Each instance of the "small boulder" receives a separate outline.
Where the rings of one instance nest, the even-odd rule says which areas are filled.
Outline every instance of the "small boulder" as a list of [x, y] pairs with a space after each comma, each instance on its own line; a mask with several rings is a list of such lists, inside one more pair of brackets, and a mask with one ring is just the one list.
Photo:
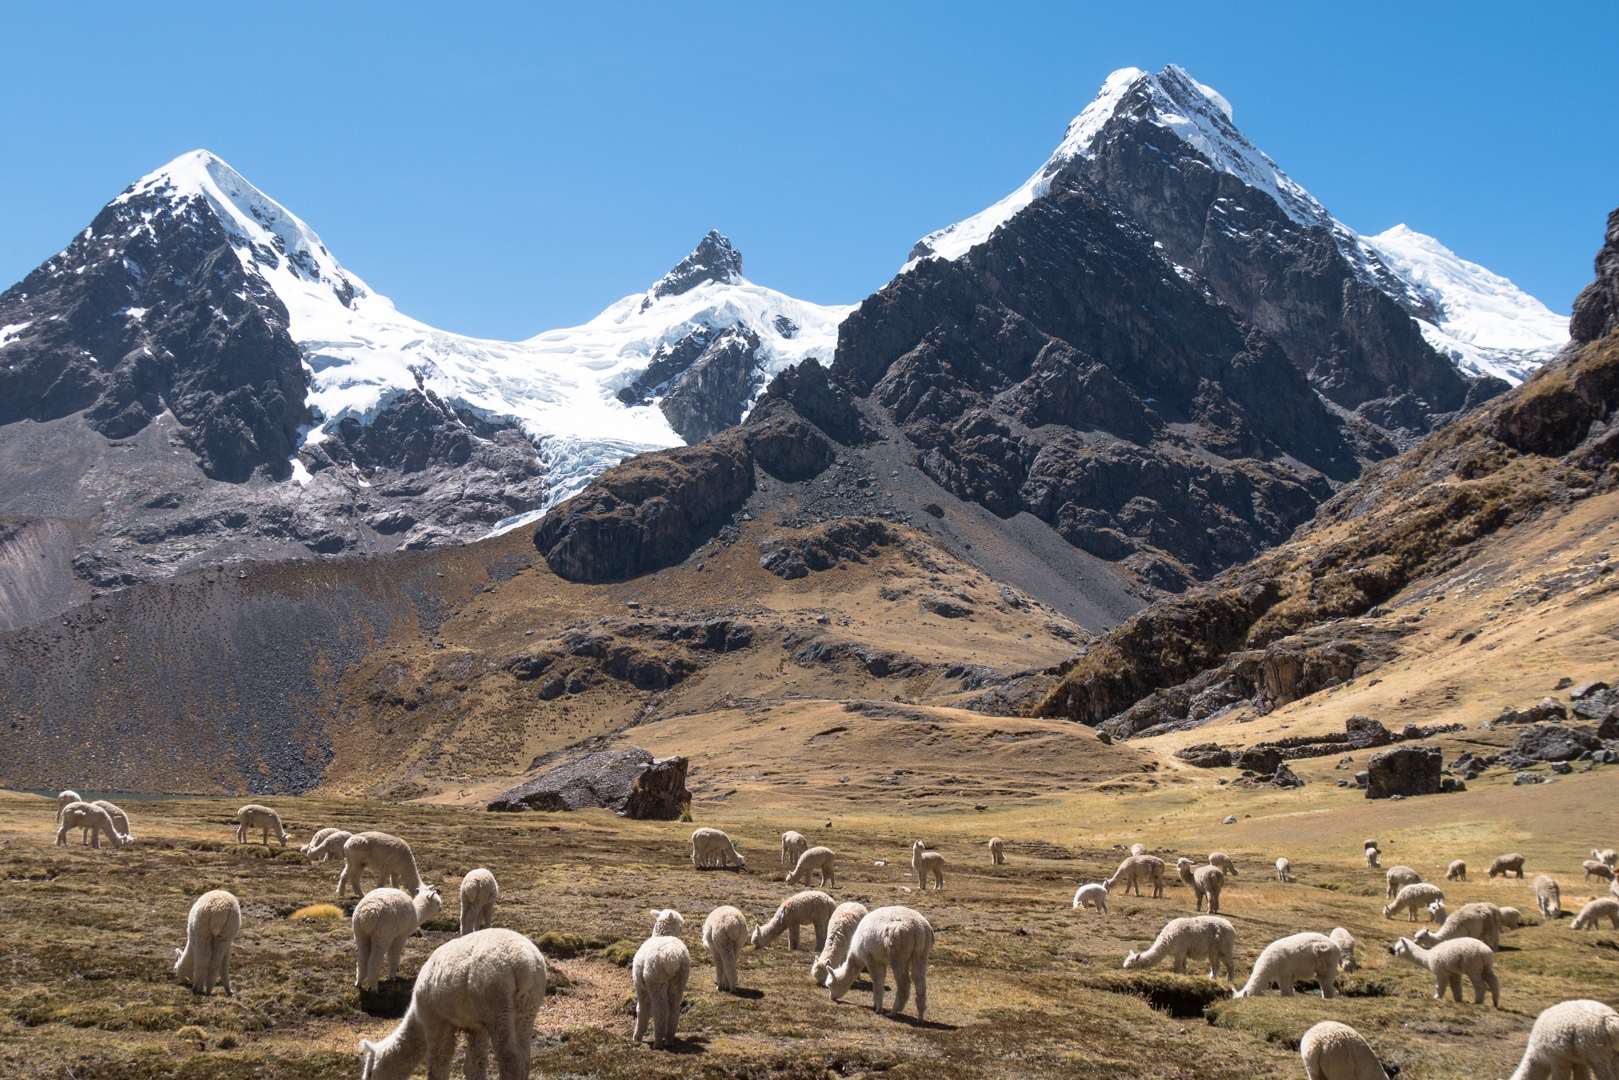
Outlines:
[[1560, 775], [1568, 775], [1572, 773], [1573, 769], [1571, 764], [1566, 761], [1558, 761], [1550, 763], [1550, 772]]
[[1284, 764], [1278, 765], [1270, 781], [1272, 785], [1281, 788], [1297, 788], [1305, 785], [1305, 781]]
[[1175, 752], [1175, 756], [1198, 768], [1226, 768], [1231, 766], [1233, 761], [1230, 750], [1222, 747], [1217, 743], [1209, 742], [1186, 747]]
[[1361, 750], [1390, 745], [1394, 739], [1383, 724], [1369, 717], [1354, 715], [1346, 719], [1345, 726], [1349, 739], [1349, 745], [1352, 749]]
[[1227, 815], [1222, 821], [1222, 825], [1234, 825], [1237, 821], [1236, 815]]
[[1519, 772], [1514, 778], [1513, 782], [1514, 786], [1523, 786], [1548, 782], [1549, 778], [1541, 775], [1529, 772]]
[[1439, 793], [1441, 789], [1442, 754], [1439, 748], [1426, 746], [1404, 746], [1375, 754], [1370, 757], [1366, 798], [1387, 798], [1393, 795], [1410, 796]]
[[1570, 693], [1571, 700], [1578, 701], [1585, 699], [1598, 691], [1606, 690], [1610, 688], [1606, 682], [1599, 680], [1593, 680], [1581, 684], [1573, 689]]

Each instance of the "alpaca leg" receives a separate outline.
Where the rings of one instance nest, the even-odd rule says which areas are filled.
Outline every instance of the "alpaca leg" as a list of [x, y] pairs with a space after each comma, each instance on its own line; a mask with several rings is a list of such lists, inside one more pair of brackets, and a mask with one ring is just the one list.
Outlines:
[[[466, 1046], [464, 1066], [464, 1080], [488, 1080], [488, 1059], [491, 1047], [491, 1035], [484, 1029], [466, 1029]], [[498, 1077], [505, 1078], [506, 1070], [499, 1067], [499, 1060], [497, 1056]]]
[[638, 1044], [642, 1041], [652, 1017], [653, 1004], [652, 997], [646, 984], [640, 979], [635, 980], [635, 991], [637, 999], [636, 1021], [634, 1027], [632, 1041]]
[[[1492, 967], [1484, 969], [1483, 975], [1492, 999], [1493, 1006], [1499, 1008], [1500, 983]], [[1483, 997], [1482, 992], [1479, 996], [1479, 1003], [1482, 1003]]]
[[788, 924], [787, 931], [790, 951], [799, 949], [799, 940], [800, 928], [798, 923]]
[[816, 950], [817, 956], [825, 947], [827, 938], [829, 923], [829, 917], [818, 919], [814, 924], [816, 940]]
[[915, 990], [917, 1013], [918, 1022], [924, 1021], [927, 1004], [927, 974], [928, 960], [924, 957], [917, 964], [913, 973], [913, 979]]
[[197, 994], [211, 994], [212, 983], [214, 943], [206, 934], [199, 931], [193, 958], [192, 977], [192, 991]]
[[428, 1080], [448, 1080], [457, 1040], [458, 1033], [454, 1027], [439, 1021], [424, 1022], [424, 1038]]
[[69, 827], [64, 823], [58, 830], [55, 843], [59, 846], [67, 846], [65, 837]]
[[1294, 980], [1290, 972], [1275, 980], [1279, 987], [1280, 995], [1284, 997], [1295, 997]]
[[1336, 970], [1330, 966], [1327, 970], [1318, 975], [1318, 982], [1321, 988], [1321, 992], [1323, 1000], [1335, 998], [1337, 994], [1335, 982]]
[[[529, 1077], [532, 1037], [532, 1020], [525, 1031], [520, 1028], [509, 1010], [502, 1008], [494, 1017], [487, 1020], [483, 1048], [485, 1055], [492, 1046], [499, 1080], [525, 1080]], [[469, 1041], [468, 1061], [468, 1080], [473, 1080], [470, 1065], [472, 1047]]]
[[1184, 954], [1174, 956], [1172, 969], [1174, 974], [1186, 974], [1186, 958]]
[[387, 962], [388, 978], [391, 982], [397, 979], [403, 950], [407, 942], [409, 934], [396, 937], [389, 945], [387, 952]]
[[874, 957], [867, 962], [867, 970], [873, 986], [873, 1010], [879, 1014], [883, 1012], [883, 1005], [887, 967], [885, 962], [882, 958]]
[[356, 963], [355, 986], [362, 988], [368, 986], [368, 973], [372, 948], [372, 942], [369, 936], [360, 939], [357, 943], [357, 958]]
[[676, 1036], [683, 998], [683, 988], [672, 984], [665, 988], [665, 998], [663, 1012], [665, 1025], [661, 1035], [661, 1042], [666, 1048], [674, 1045]]
[[222, 942], [217, 948], [218, 961], [217, 965], [218, 975], [225, 996], [233, 996], [233, 991], [230, 980], [229, 967], [235, 940], [231, 938]]
[[907, 964], [903, 960], [894, 964], [893, 971], [896, 980], [895, 997], [887, 1015], [896, 1016], [901, 1014], [910, 997], [911, 988], [910, 971]]

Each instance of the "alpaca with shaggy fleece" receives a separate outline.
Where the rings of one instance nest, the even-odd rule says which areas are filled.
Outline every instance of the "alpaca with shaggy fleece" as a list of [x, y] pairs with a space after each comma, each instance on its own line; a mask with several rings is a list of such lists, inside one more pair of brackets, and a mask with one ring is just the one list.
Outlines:
[[1476, 902], [1464, 905], [1447, 915], [1437, 933], [1421, 927], [1412, 937], [1417, 944], [1427, 947], [1443, 942], [1463, 938], [1472, 938], [1482, 941], [1493, 950], [1498, 949], [1502, 922], [1502, 910], [1492, 903]]
[[1514, 907], [1506, 906], [1499, 907], [1500, 926], [1503, 931], [1515, 930], [1519, 927], [1522, 917], [1520, 911]]
[[1311, 932], [1304, 932], [1281, 938], [1267, 945], [1256, 961], [1249, 981], [1233, 995], [1240, 998], [1256, 996], [1268, 990], [1272, 984], [1277, 985], [1283, 998], [1295, 996], [1295, 982], [1317, 981], [1320, 987], [1323, 1000], [1337, 997], [1336, 976], [1342, 961], [1342, 951], [1327, 935]]
[[1334, 1021], [1322, 1021], [1307, 1030], [1300, 1040], [1300, 1054], [1309, 1080], [1388, 1080], [1387, 1074], [1373, 1049], [1357, 1031], [1348, 1025]]
[[1234, 978], [1234, 957], [1235, 929], [1229, 921], [1212, 915], [1175, 918], [1164, 926], [1150, 947], [1142, 952], [1130, 951], [1123, 962], [1123, 969], [1134, 970], [1154, 967], [1166, 958], [1171, 960], [1174, 974], [1186, 974], [1188, 960], [1207, 960], [1209, 967], [1208, 978], [1216, 979], [1223, 963], [1228, 981]]
[[1554, 879], [1546, 875], [1539, 875], [1532, 881], [1532, 888], [1536, 896], [1539, 913], [1543, 919], [1553, 919], [1560, 918], [1562, 913], [1560, 902], [1560, 887]]
[[1467, 881], [1467, 865], [1465, 861], [1459, 859], [1451, 862], [1447, 868], [1446, 877], [1447, 881]]
[[1364, 849], [1366, 867], [1373, 869], [1381, 868], [1380, 861], [1380, 852], [1378, 848], [1374, 847], [1368, 847]]
[[1291, 883], [1294, 879], [1292, 872], [1290, 860], [1284, 857], [1276, 859], [1275, 865], [1277, 880], [1284, 883]]
[[1148, 852], [1145, 844], [1137, 842], [1131, 845], [1130, 850], [1130, 855], [1137, 856], [1146, 855]]
[[1571, 924], [1571, 929], [1580, 930], [1595, 928], [1601, 919], [1609, 919], [1612, 929], [1619, 930], [1619, 900], [1611, 897], [1601, 897], [1592, 900], [1582, 907]]
[[1533, 1024], [1524, 1055], [1510, 1080], [1615, 1080], [1619, 1075], [1619, 1012], [1595, 1000], [1578, 999], [1559, 1003], [1541, 1012]]
[[1232, 859], [1225, 853], [1217, 851], [1210, 853], [1207, 860], [1208, 864], [1219, 868], [1228, 878], [1238, 876], [1238, 871]]
[[183, 950], [176, 950], [175, 975], [190, 984], [194, 994], [210, 995], [215, 982], [219, 983], [227, 996], [233, 996], [229, 973], [229, 965], [234, 943], [241, 926], [241, 909], [236, 897], [226, 890], [215, 890], [204, 894], [193, 904], [188, 913], [186, 944]]
[[1462, 1002], [1462, 977], [1466, 977], [1474, 988], [1475, 1004], [1482, 1004], [1487, 989], [1495, 1007], [1499, 1007], [1500, 983], [1493, 970], [1494, 952], [1481, 941], [1473, 938], [1460, 938], [1440, 943], [1427, 950], [1408, 938], [1400, 937], [1394, 947], [1394, 956], [1399, 960], [1429, 970], [1435, 977], [1435, 999], [1443, 999], [1448, 988], [1458, 1003]]
[[56, 814], [56, 821], [60, 822], [63, 809], [72, 803], [84, 801], [78, 792], [70, 789], [65, 789], [58, 793], [57, 800], [58, 808]]
[[691, 834], [692, 850], [690, 858], [694, 867], [699, 869], [728, 868], [732, 859], [738, 868], [745, 867], [745, 859], [737, 850], [727, 834], [718, 829], [704, 827], [696, 830]]
[[1110, 892], [1117, 890], [1121, 895], [1134, 891], [1135, 895], [1141, 896], [1140, 887], [1144, 881], [1152, 886], [1152, 898], [1163, 897], [1165, 863], [1161, 858], [1149, 855], [1132, 855], [1121, 861], [1114, 874], [1103, 882]]
[[545, 996], [547, 973], [542, 953], [527, 937], [507, 929], [488, 929], [452, 939], [435, 950], [418, 973], [406, 1015], [392, 1032], [381, 1041], [361, 1040], [362, 1080], [406, 1080], [426, 1058], [428, 1080], [447, 1080], [460, 1033], [466, 1032], [466, 1075], [474, 1080], [487, 1078], [490, 1051], [494, 1054], [499, 1080], [526, 1080], [530, 1075], [534, 1023]]
[[1585, 860], [1582, 864], [1585, 875], [1585, 881], [1589, 882], [1593, 876], [1602, 881], [1611, 883], [1615, 877], [1613, 868], [1598, 860]]
[[1388, 868], [1385, 875], [1386, 884], [1385, 899], [1392, 900], [1404, 886], [1421, 882], [1421, 875], [1411, 867], [1400, 865]]
[[703, 947], [709, 954], [715, 966], [716, 989], [723, 992], [734, 992], [737, 988], [739, 955], [748, 938], [748, 930], [744, 914], [734, 906], [722, 906], [714, 909], [704, 922], [701, 938]]
[[1520, 881], [1524, 876], [1524, 856], [1517, 853], [1497, 855], [1491, 863], [1487, 872], [1487, 877], [1493, 879], [1498, 876], [1506, 876], [1513, 873]]
[[831, 917], [825, 946], [819, 953], [812, 966], [811, 972], [812, 978], [817, 985], [828, 986], [832, 971], [841, 965], [847, 957], [854, 932], [861, 920], [868, 914], [868, 910], [863, 904], [856, 902], [846, 902], [839, 905]]
[[1108, 890], [1105, 884], [1100, 883], [1082, 884], [1077, 890], [1074, 896], [1072, 907], [1082, 910], [1088, 905], [1094, 908], [1100, 913], [1107, 913], [1107, 902]]
[[943, 889], [945, 859], [941, 853], [927, 850], [924, 841], [919, 839], [913, 842], [912, 867], [917, 876], [919, 890], [926, 891], [930, 874], [934, 882], [934, 890]]
[[685, 990], [689, 980], [691, 962], [689, 952], [678, 936], [683, 929], [683, 919], [675, 909], [654, 910], [655, 921], [653, 934], [638, 949], [631, 964], [632, 980], [637, 1001], [636, 1017], [632, 1041], [639, 1044], [650, 1027], [653, 1034], [652, 1047], [658, 1049], [672, 1046], [675, 1039]]
[[1181, 858], [1177, 862], [1177, 868], [1181, 880], [1192, 888], [1196, 899], [1195, 910], [1202, 911], [1206, 899], [1210, 915], [1219, 913], [1220, 896], [1224, 883], [1224, 874], [1218, 867], [1210, 865], [1196, 866], [1189, 859]]
[[799, 857], [794, 869], [786, 876], [785, 881], [788, 885], [808, 884], [812, 873], [818, 876], [816, 884], [823, 888], [836, 888], [835, 873], [835, 854], [832, 849], [822, 846], [807, 848]]
[[1385, 919], [1390, 918], [1402, 912], [1407, 912], [1411, 923], [1419, 920], [1418, 912], [1424, 910], [1435, 901], [1443, 901], [1444, 893], [1439, 887], [1429, 883], [1416, 883], [1402, 887], [1391, 902], [1383, 907], [1382, 912]]
[[882, 1014], [887, 972], [892, 967], [896, 983], [893, 1007], [885, 1014], [892, 1017], [902, 1013], [914, 984], [918, 1022], [924, 1022], [927, 1002], [927, 969], [934, 942], [934, 931], [927, 919], [910, 907], [891, 906], [874, 909], [861, 919], [854, 932], [846, 959], [831, 974], [829, 985], [831, 1000], [835, 1002], [843, 998], [862, 969], [868, 971], [873, 988], [873, 1010]]
[[248, 836], [255, 828], [261, 832], [261, 841], [267, 848], [269, 835], [273, 832], [277, 837], [281, 847], [285, 847], [290, 835], [284, 830], [278, 814], [274, 809], [257, 804], [247, 804], [236, 811], [237, 829], [237, 843], [242, 844], [248, 843]]
[[[128, 845], [134, 841], [130, 828], [129, 819], [125, 811], [111, 802], [104, 800], [95, 800], [90, 804], [100, 807], [107, 812], [112, 821], [120, 846]], [[87, 836], [81, 836], [81, 843], [87, 842]]]
[[755, 949], [764, 948], [786, 931], [790, 950], [798, 950], [800, 926], [807, 924], [812, 925], [815, 931], [817, 953], [825, 947], [828, 923], [837, 906], [836, 901], [826, 893], [818, 891], [802, 891], [784, 900], [769, 920], [755, 927], [750, 936], [750, 943]]
[[343, 857], [344, 846], [352, 834], [346, 831], [333, 828], [326, 828], [317, 832], [300, 850], [311, 863], [326, 861], [330, 859]]
[[352, 916], [352, 932], [357, 947], [356, 986], [363, 990], [379, 987], [381, 972], [386, 961], [388, 981], [396, 980], [404, 946], [425, 921], [438, 915], [441, 909], [441, 896], [436, 890], [426, 889], [413, 896], [395, 888], [379, 888], [366, 894], [355, 907]]
[[992, 865], [1004, 865], [1006, 862], [1003, 839], [999, 837], [992, 837], [988, 842], [988, 848]]
[[1603, 863], [1611, 868], [1619, 868], [1619, 853], [1612, 849], [1593, 849], [1591, 853], [1593, 858]]
[[101, 845], [101, 837], [105, 835], [111, 847], [118, 848], [125, 843], [124, 837], [117, 831], [112, 818], [105, 809], [92, 803], [78, 801], [61, 808], [59, 827], [57, 831], [56, 845], [66, 846], [68, 833], [73, 829], [90, 830], [90, 845], [98, 850]]
[[344, 864], [335, 891], [340, 897], [348, 887], [357, 896], [362, 895], [361, 880], [363, 875], [376, 874], [378, 888], [391, 886], [413, 894], [422, 891], [423, 886], [410, 845], [396, 836], [378, 831], [367, 831], [352, 835], [343, 845]]
[[1350, 973], [1356, 971], [1358, 967], [1355, 957], [1356, 941], [1346, 928], [1334, 928], [1327, 937], [1340, 949], [1341, 959], [1339, 965], [1339, 970], [1346, 973]]
[[463, 879], [459, 887], [460, 908], [459, 933], [463, 936], [492, 926], [494, 906], [499, 896], [498, 882], [492, 872], [484, 868], [477, 868], [468, 873]]
[[800, 832], [789, 830], [782, 834], [781, 845], [780, 863], [789, 866], [795, 866], [801, 854], [811, 846], [808, 841]]

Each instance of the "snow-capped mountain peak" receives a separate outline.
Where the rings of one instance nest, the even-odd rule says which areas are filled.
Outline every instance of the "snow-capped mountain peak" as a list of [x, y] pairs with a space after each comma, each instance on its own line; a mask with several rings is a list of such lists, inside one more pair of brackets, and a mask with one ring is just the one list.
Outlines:
[[650, 290], [647, 304], [658, 298], [679, 295], [705, 283], [748, 284], [742, 273], [742, 256], [718, 230], [711, 230], [691, 253], [683, 259]]

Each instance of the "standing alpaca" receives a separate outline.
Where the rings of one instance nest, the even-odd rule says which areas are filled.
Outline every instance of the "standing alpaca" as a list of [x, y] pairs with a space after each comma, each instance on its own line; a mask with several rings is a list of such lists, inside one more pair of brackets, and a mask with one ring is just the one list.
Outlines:
[[491, 927], [494, 907], [499, 895], [498, 883], [490, 870], [479, 868], [468, 873], [463, 879], [460, 886], [460, 918], [459, 932], [462, 936]]
[[1388, 869], [1385, 875], [1386, 884], [1385, 899], [1392, 900], [1400, 890], [1407, 885], [1420, 883], [1422, 879], [1419, 873], [1409, 866], [1398, 865]]
[[1558, 883], [1548, 875], [1539, 875], [1532, 881], [1532, 887], [1535, 894], [1540, 915], [1544, 919], [1556, 919], [1561, 917], [1560, 890]]
[[1435, 977], [1435, 999], [1443, 999], [1448, 988], [1458, 1003], [1462, 1002], [1461, 980], [1465, 974], [1474, 989], [1476, 1004], [1482, 1004], [1487, 989], [1495, 1007], [1499, 1008], [1500, 983], [1493, 970], [1493, 951], [1476, 938], [1465, 937], [1444, 942], [1426, 950], [1408, 938], [1400, 937], [1394, 948], [1394, 955], [1398, 959], [1430, 971]]
[[1383, 907], [1382, 911], [1385, 918], [1390, 918], [1403, 911], [1408, 913], [1409, 921], [1415, 922], [1419, 919], [1418, 911], [1426, 908], [1435, 901], [1443, 901], [1444, 897], [1443, 891], [1431, 883], [1416, 883], [1402, 887], [1391, 902]]
[[1228, 878], [1238, 876], [1237, 868], [1229, 856], [1222, 852], [1216, 851], [1209, 854], [1207, 861], [1209, 865], [1219, 867]]
[[1416, 931], [1412, 938], [1416, 943], [1426, 947], [1446, 941], [1469, 937], [1482, 941], [1493, 950], [1498, 949], [1500, 933], [1503, 927], [1503, 909], [1486, 902], [1468, 903], [1448, 914], [1441, 928], [1436, 933], [1423, 928]]
[[1186, 974], [1188, 960], [1209, 960], [1209, 978], [1216, 978], [1223, 963], [1228, 981], [1234, 978], [1234, 953], [1235, 931], [1230, 921], [1212, 916], [1195, 916], [1173, 919], [1164, 926], [1150, 947], [1141, 953], [1130, 951], [1123, 962], [1123, 968], [1132, 970], [1150, 968], [1170, 957], [1174, 974]]
[[352, 835], [343, 845], [344, 867], [340, 874], [335, 892], [340, 897], [348, 887], [357, 896], [361, 895], [361, 876], [368, 872], [377, 874], [378, 887], [395, 887], [410, 893], [421, 892], [423, 885], [409, 844], [400, 838], [379, 831], [367, 831]]
[[249, 804], [242, 807], [236, 812], [237, 828], [237, 843], [242, 844], [248, 843], [248, 834], [255, 829], [261, 830], [261, 842], [268, 847], [268, 837], [273, 829], [281, 846], [285, 847], [288, 837], [277, 812], [271, 808], [256, 804]]
[[815, 932], [817, 953], [825, 947], [828, 923], [837, 905], [836, 901], [826, 893], [818, 891], [802, 891], [784, 900], [769, 920], [755, 927], [750, 936], [750, 944], [757, 949], [767, 946], [785, 931], [788, 936], [790, 950], [798, 950], [800, 927], [805, 924], [813, 925]]
[[702, 943], [714, 962], [716, 973], [716, 989], [726, 992], [734, 992], [737, 988], [739, 953], [747, 941], [748, 930], [744, 913], [732, 906], [721, 906], [714, 909], [706, 919], [702, 931]]
[[1587, 883], [1594, 876], [1600, 880], [1611, 883], [1615, 877], [1613, 868], [1598, 860], [1586, 860], [1582, 863]]
[[999, 837], [992, 837], [988, 843], [988, 848], [992, 865], [1002, 865], [1006, 863], [1006, 859], [1004, 853], [1004, 841]]
[[1619, 900], [1611, 897], [1594, 898], [1584, 906], [1575, 917], [1570, 928], [1576, 930], [1595, 928], [1601, 919], [1608, 919], [1613, 929], [1619, 930]]
[[1163, 881], [1165, 862], [1156, 856], [1146, 855], [1136, 856], [1132, 855], [1123, 860], [1112, 876], [1103, 882], [1110, 892], [1122, 882], [1121, 894], [1132, 891], [1140, 897], [1140, 885], [1144, 880], [1152, 885], [1152, 897], [1159, 898], [1163, 896], [1164, 885]]
[[1274, 982], [1283, 997], [1292, 997], [1295, 993], [1294, 982], [1314, 980], [1318, 982], [1324, 1000], [1337, 996], [1336, 976], [1342, 962], [1342, 951], [1328, 936], [1311, 932], [1303, 932], [1278, 939], [1267, 945], [1256, 961], [1249, 981], [1232, 996], [1239, 998], [1255, 996], [1266, 991]]
[[372, 990], [380, 985], [381, 971], [386, 960], [388, 981], [396, 980], [404, 946], [425, 921], [436, 916], [441, 909], [441, 896], [435, 889], [425, 889], [414, 897], [396, 888], [380, 888], [367, 894], [354, 909], [351, 922], [353, 936], [357, 946], [356, 987]]
[[493, 1049], [499, 1080], [527, 1080], [530, 1074], [534, 1022], [546, 994], [546, 963], [538, 948], [524, 936], [508, 929], [489, 929], [451, 940], [434, 951], [418, 974], [407, 1013], [393, 1032], [379, 1042], [361, 1039], [362, 1080], [406, 1080], [426, 1057], [429, 1080], [447, 1080], [459, 1033], [467, 1033], [466, 1076], [479, 1080], [487, 1078], [488, 1056]]
[[1309, 1080], [1387, 1080], [1387, 1074], [1372, 1048], [1359, 1033], [1347, 1025], [1333, 1021], [1322, 1021], [1310, 1028], [1300, 1040], [1300, 1054]]
[[1378, 848], [1374, 846], [1369, 846], [1364, 849], [1366, 867], [1374, 869], [1380, 868], [1380, 861], [1379, 863], [1380, 852]]
[[926, 891], [929, 874], [933, 875], [935, 891], [943, 888], [943, 872], [945, 861], [941, 853], [926, 850], [924, 842], [918, 838], [913, 844], [912, 867], [918, 878], [920, 890]]
[[788, 885], [807, 884], [812, 873], [819, 877], [817, 884], [824, 888], [832, 888], [836, 886], [835, 877], [835, 853], [829, 848], [822, 846], [808, 848], [801, 853], [794, 868], [784, 879]]
[[1541, 1012], [1532, 1026], [1524, 1056], [1510, 1080], [1592, 1080], [1610, 1080], [1619, 1075], [1619, 1014], [1608, 1006], [1593, 1000], [1579, 999], [1562, 1002]]
[[671, 909], [657, 912], [653, 935], [642, 944], [632, 960], [632, 980], [637, 1000], [636, 1020], [631, 1040], [639, 1045], [650, 1026], [653, 1033], [652, 1048], [657, 1049], [672, 1047], [675, 1038], [685, 989], [689, 980], [691, 960], [689, 952], [678, 936], [683, 928], [683, 921], [677, 912]]
[[782, 833], [780, 863], [790, 866], [796, 865], [797, 860], [810, 845], [806, 838], [797, 831], [790, 830]]
[[733, 859], [738, 868], [745, 867], [745, 859], [737, 850], [727, 834], [717, 829], [705, 827], [696, 830], [691, 834], [692, 847], [691, 858], [694, 868], [727, 868]]
[[847, 957], [854, 933], [859, 923], [869, 912], [865, 906], [857, 902], [845, 902], [838, 906], [830, 919], [826, 943], [812, 965], [811, 974], [815, 984], [823, 986], [829, 985], [831, 972], [841, 965]]
[[325, 828], [313, 835], [310, 841], [298, 849], [313, 863], [326, 861], [333, 858], [342, 858], [345, 844], [352, 834], [346, 831], [333, 828]]
[[65, 789], [58, 793], [57, 799], [58, 807], [56, 814], [56, 819], [59, 824], [63, 809], [69, 805], [76, 802], [83, 801], [79, 793], [70, 789]]
[[862, 969], [869, 971], [873, 989], [873, 1010], [882, 1014], [887, 970], [892, 967], [896, 983], [893, 1007], [885, 1014], [892, 1017], [902, 1013], [914, 982], [918, 1022], [924, 1021], [927, 1001], [927, 968], [934, 941], [934, 931], [927, 919], [910, 907], [890, 906], [873, 910], [862, 919], [855, 930], [846, 959], [832, 974], [829, 985], [831, 1001], [841, 1001]]
[[1284, 883], [1288, 883], [1294, 880], [1291, 868], [1290, 860], [1284, 857], [1277, 859], [1275, 863], [1277, 879]]
[[1073, 899], [1072, 908], [1083, 910], [1086, 905], [1093, 906], [1099, 913], [1107, 913], [1107, 901], [1108, 889], [1104, 884], [1099, 883], [1083, 884], [1077, 889]]
[[1458, 859], [1450, 863], [1447, 869], [1446, 878], [1450, 881], [1467, 881], [1467, 864], [1462, 860]]
[[[107, 812], [113, 823], [119, 846], [124, 846], [133, 842], [134, 838], [131, 834], [128, 816], [121, 808], [106, 800], [95, 800], [90, 804], [102, 808]], [[81, 843], [87, 842], [87, 836], [81, 836]]]
[[1181, 880], [1193, 889], [1196, 899], [1196, 910], [1201, 911], [1207, 898], [1210, 915], [1219, 913], [1220, 896], [1224, 882], [1224, 874], [1217, 866], [1209, 865], [1195, 867], [1189, 859], [1182, 858], [1177, 861], [1177, 867]]
[[1498, 855], [1490, 865], [1487, 872], [1487, 877], [1493, 879], [1498, 876], [1513, 874], [1520, 880], [1524, 877], [1523, 866], [1525, 857], [1517, 853]]
[[186, 946], [183, 950], [176, 950], [177, 960], [173, 970], [182, 979], [190, 982], [193, 993], [208, 995], [217, 981], [227, 996], [233, 995], [229, 974], [229, 964], [234, 942], [241, 927], [241, 910], [236, 897], [228, 891], [215, 890], [204, 894], [195, 902], [188, 913]]

